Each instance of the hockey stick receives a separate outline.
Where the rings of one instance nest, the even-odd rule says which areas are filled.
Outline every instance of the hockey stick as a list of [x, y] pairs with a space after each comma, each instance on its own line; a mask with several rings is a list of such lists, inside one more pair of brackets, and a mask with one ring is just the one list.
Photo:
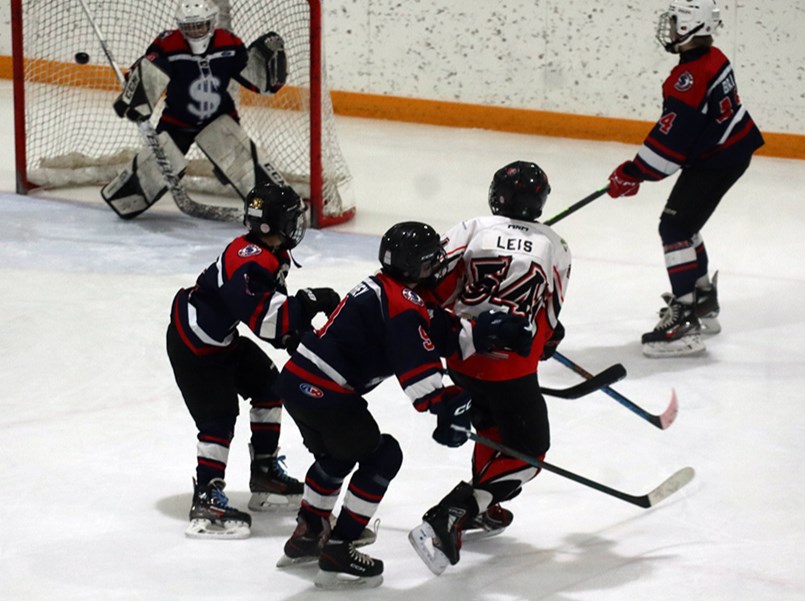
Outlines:
[[538, 468], [546, 470], [637, 506], [645, 508], [653, 507], [683, 487], [693, 479], [695, 472], [693, 468], [687, 467], [680, 469], [647, 494], [637, 496], [629, 494], [607, 486], [570, 471], [524, 454], [501, 444], [478, 435], [471, 430], [457, 425], [451, 425], [453, 429], [466, 433], [472, 440], [506, 455], [520, 460]]
[[564, 210], [553, 217], [542, 223], [545, 225], [552, 225], [557, 222], [575, 212], [605, 194], [609, 188], [609, 183], [606, 186], [597, 190]]
[[[192, 200], [187, 194], [164, 151], [159, 141], [158, 136], [152, 124], [148, 121], [144, 121], [138, 124], [138, 129], [142, 138], [154, 154], [157, 165], [166, 181], [177, 206], [182, 212], [195, 217], [220, 221], [239, 221], [243, 215], [242, 210], [229, 207], [221, 207], [202, 204]], [[126, 80], [93, 16], [84, 0], [78, 0], [91, 25], [105, 55], [121, 86], [125, 88]]]
[[543, 394], [559, 398], [570, 399], [574, 399], [579, 398], [616, 382], [624, 378], [627, 374], [626, 370], [622, 364], [618, 363], [613, 365], [578, 384], [564, 389], [556, 389], [546, 388], [541, 386], [540, 389]]
[[[606, 385], [599, 388], [604, 392], [626, 408], [660, 429], [666, 429], [675, 421], [678, 411], [678, 400], [674, 389], [672, 389], [671, 401], [665, 411], [659, 415], [655, 415], [648, 412], [618, 392]], [[565, 356], [558, 352], [554, 352], [553, 358], [580, 375], [588, 379], [594, 378], [594, 376]]]

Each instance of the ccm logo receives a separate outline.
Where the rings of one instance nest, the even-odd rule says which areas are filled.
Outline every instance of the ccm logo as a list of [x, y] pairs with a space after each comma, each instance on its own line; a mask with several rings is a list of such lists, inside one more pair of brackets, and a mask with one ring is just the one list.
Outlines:
[[324, 396], [324, 392], [320, 389], [312, 384], [306, 383], [301, 383], [299, 386], [300, 391], [306, 395], [315, 398], [321, 398]]

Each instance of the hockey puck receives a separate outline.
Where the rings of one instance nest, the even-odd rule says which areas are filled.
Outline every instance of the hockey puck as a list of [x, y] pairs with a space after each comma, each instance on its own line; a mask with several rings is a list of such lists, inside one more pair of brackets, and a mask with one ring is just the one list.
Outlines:
[[90, 56], [85, 52], [77, 52], [74, 57], [76, 63], [81, 64], [86, 64], [90, 61]]

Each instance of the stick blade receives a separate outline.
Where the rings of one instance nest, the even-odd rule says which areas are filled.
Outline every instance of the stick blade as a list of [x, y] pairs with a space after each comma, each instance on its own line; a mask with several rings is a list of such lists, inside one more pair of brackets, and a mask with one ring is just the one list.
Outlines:
[[678, 399], [674, 388], [672, 390], [672, 396], [669, 405], [663, 413], [659, 417], [659, 425], [661, 429], [667, 429], [676, 419], [678, 412]]
[[648, 502], [647, 507], [652, 507], [656, 505], [679, 490], [690, 482], [695, 477], [695, 470], [691, 467], [686, 467], [681, 469], [671, 476], [646, 496]]

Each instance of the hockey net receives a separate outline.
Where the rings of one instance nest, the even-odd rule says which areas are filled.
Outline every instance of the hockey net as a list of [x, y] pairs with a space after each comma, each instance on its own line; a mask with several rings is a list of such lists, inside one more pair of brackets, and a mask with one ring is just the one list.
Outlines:
[[[111, 106], [121, 87], [78, 0], [51, 2], [35, 0], [12, 0], [16, 106], [24, 106], [24, 113], [17, 109], [16, 145], [19, 192], [40, 188], [106, 184], [127, 166], [142, 145], [136, 126], [117, 117]], [[230, 92], [234, 94], [244, 129], [256, 144], [261, 161], [271, 163], [302, 196], [311, 202], [313, 226], [321, 227], [349, 220], [356, 211], [351, 189], [352, 179], [337, 139], [332, 102], [327, 84], [322, 39], [321, 0], [214, 0], [220, 9], [218, 25], [234, 32], [247, 44], [268, 31], [278, 32], [285, 40], [289, 69], [287, 85], [274, 96], [255, 94], [233, 82]], [[125, 70], [144, 53], [148, 45], [161, 31], [174, 28], [176, 4], [173, 0], [85, 0], [118, 65]], [[189, 166], [182, 182], [186, 189], [221, 197], [224, 203], [235, 203], [235, 192], [218, 181], [204, 155], [194, 145], [187, 156]], [[88, 64], [77, 64], [75, 55], [82, 52], [90, 56]], [[151, 120], [155, 123], [162, 109], [161, 102]]]

